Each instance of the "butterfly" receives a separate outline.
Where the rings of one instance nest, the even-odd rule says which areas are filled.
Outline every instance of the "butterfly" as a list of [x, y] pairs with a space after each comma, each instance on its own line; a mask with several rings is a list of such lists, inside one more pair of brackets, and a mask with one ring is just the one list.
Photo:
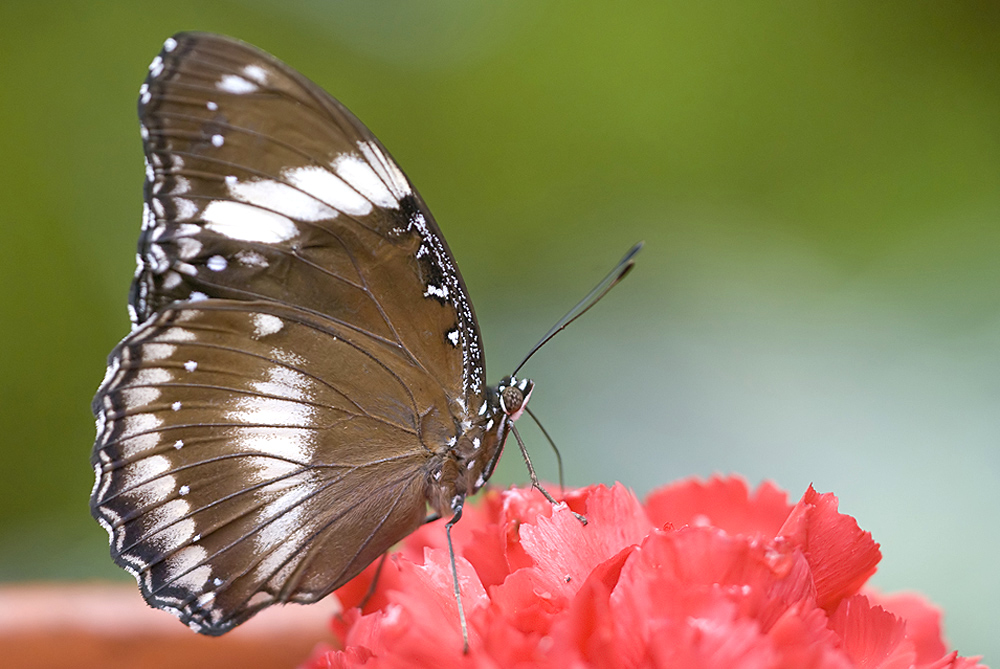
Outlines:
[[95, 475], [90, 510], [109, 535], [113, 560], [136, 578], [143, 598], [202, 634], [222, 635], [274, 602], [313, 603], [344, 584], [429, 518], [450, 517], [448, 530], [460, 517], [465, 500], [489, 480], [512, 425], [526, 408], [534, 383], [510, 375], [493, 388], [485, 383], [483, 346], [473, 306], [447, 243], [420, 195], [374, 135], [337, 100], [293, 69], [255, 47], [217, 34], [183, 33], [167, 39], [140, 90], [138, 109], [146, 161], [145, 202], [129, 308], [133, 331], [110, 353], [106, 375], [92, 403], [98, 430], [91, 460]]

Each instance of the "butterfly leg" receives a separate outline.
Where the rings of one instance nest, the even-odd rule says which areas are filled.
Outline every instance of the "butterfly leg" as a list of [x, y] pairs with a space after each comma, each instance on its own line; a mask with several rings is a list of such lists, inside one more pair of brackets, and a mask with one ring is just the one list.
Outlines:
[[381, 557], [374, 576], [370, 585], [366, 593], [358, 605], [358, 608], [363, 610], [375, 592], [385, 562], [389, 554], [387, 550]]
[[[540, 483], [530, 459], [528, 452], [515, 426], [511, 425], [511, 431], [514, 435], [517, 442], [528, 470], [533, 487], [539, 490], [550, 503], [555, 506], [559, 504], [546, 489], [542, 487]], [[588, 521], [584, 516], [576, 512], [572, 512], [577, 519], [585, 526]]]
[[461, 519], [463, 507], [459, 501], [459, 506], [455, 510], [455, 514], [448, 522], [445, 527], [452, 573], [453, 578], [454, 594], [456, 600], [463, 640], [463, 654], [469, 653], [469, 642], [467, 625], [464, 607], [462, 601], [451, 534], [451, 528]]
[[[357, 606], [361, 609], [364, 609], [376, 590], [384, 564], [389, 554], [387, 550], [381, 557], [374, 576], [367, 592]], [[441, 515], [438, 513], [433, 513], [424, 519], [423, 524], [427, 524], [440, 519]]]

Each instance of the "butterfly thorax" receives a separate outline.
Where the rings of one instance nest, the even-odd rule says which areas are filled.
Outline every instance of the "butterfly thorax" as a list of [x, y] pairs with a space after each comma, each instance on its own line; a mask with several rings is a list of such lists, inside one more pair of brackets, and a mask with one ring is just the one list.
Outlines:
[[474, 421], [466, 422], [467, 427], [457, 439], [454, 447], [434, 461], [427, 479], [427, 496], [429, 504], [442, 516], [452, 514], [460, 509], [466, 497], [475, 494], [490, 477], [502, 453], [503, 447], [514, 421], [518, 419], [524, 411], [533, 388], [533, 382], [528, 379], [519, 380], [511, 376], [503, 379], [496, 388], [490, 387], [486, 389], [486, 400]]

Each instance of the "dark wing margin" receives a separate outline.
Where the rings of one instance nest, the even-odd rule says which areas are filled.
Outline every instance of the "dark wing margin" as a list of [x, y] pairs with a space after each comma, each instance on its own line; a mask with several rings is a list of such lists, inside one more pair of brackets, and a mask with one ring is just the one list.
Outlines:
[[[423, 406], [408, 388], [420, 385], [422, 372], [405, 363], [359, 344], [348, 330], [335, 339], [324, 324], [254, 309], [255, 305], [212, 300], [165, 310], [134, 331], [110, 356], [108, 374], [94, 401], [99, 433], [92, 460], [97, 478], [90, 503], [93, 515], [109, 533], [113, 560], [134, 575], [148, 604], [172, 612], [201, 634], [222, 634], [273, 602], [314, 602], [349, 580], [380, 554], [418, 526], [426, 514], [425, 479], [430, 452], [421, 442], [431, 428], [425, 417], [434, 407]], [[364, 375], [375, 378], [376, 393], [349, 381]], [[304, 362], [321, 346], [329, 350], [321, 366]], [[342, 377], [328, 374], [335, 367], [346, 372]]]

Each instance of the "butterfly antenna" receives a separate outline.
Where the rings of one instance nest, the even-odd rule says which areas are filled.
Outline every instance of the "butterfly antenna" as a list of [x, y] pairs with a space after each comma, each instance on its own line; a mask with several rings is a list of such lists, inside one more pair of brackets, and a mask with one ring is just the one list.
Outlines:
[[564, 496], [564, 486], [563, 463], [560, 452], [554, 441], [549, 434], [540, 421], [530, 409], [525, 404], [524, 409], [534, 421], [548, 441], [554, 452], [557, 460], [559, 479], [560, 496]]
[[630, 272], [634, 265], [634, 258], [643, 246], [643, 242], [639, 242], [632, 247], [610, 273], [592, 290], [551, 328], [516, 367], [512, 375], [516, 375], [530, 357], [559, 332], [594, 306], [608, 292]]

